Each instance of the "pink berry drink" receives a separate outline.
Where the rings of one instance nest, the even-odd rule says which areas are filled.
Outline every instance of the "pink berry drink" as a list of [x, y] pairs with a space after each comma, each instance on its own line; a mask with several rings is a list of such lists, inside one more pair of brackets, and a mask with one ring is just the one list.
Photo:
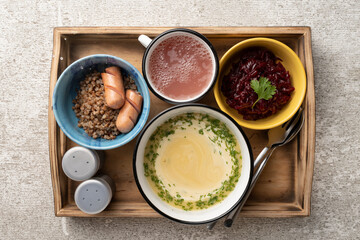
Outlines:
[[149, 57], [147, 69], [148, 74], [148, 78], [156, 92], [176, 101], [189, 100], [194, 99], [200, 95], [210, 87], [214, 74], [214, 58], [211, 50], [207, 44], [201, 39], [188, 33], [176, 33], [162, 41], [156, 46]]

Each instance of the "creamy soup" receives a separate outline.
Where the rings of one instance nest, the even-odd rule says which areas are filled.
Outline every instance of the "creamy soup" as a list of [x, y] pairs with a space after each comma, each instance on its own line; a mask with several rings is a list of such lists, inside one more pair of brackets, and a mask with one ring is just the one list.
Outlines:
[[152, 188], [162, 200], [173, 206], [186, 210], [195, 210], [207, 208], [222, 201], [235, 187], [241, 172], [241, 157], [240, 148], [235, 137], [226, 126], [224, 123], [205, 114], [191, 113], [186, 113], [170, 119], [158, 127], [151, 136], [146, 146], [144, 162], [145, 175]]

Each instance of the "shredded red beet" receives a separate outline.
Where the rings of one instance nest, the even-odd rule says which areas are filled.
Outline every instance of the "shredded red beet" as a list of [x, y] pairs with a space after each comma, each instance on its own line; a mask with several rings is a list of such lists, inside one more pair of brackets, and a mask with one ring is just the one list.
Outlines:
[[[225, 97], [227, 97], [226, 101], [229, 106], [237, 110], [247, 120], [255, 120], [265, 118], [275, 113], [279, 110], [290, 100], [294, 87], [291, 85], [289, 72], [285, 69], [281, 63], [281, 59], [277, 58], [273, 53], [266, 49], [260, 48], [248, 48], [239, 55], [239, 62], [233, 64], [230, 73], [223, 78], [221, 89]], [[267, 100], [262, 99], [257, 102], [253, 109], [252, 106], [258, 98], [257, 93], [252, 89], [250, 84], [251, 80], [260, 78], [261, 77], [266, 77], [276, 88], [276, 92], [271, 99]]]

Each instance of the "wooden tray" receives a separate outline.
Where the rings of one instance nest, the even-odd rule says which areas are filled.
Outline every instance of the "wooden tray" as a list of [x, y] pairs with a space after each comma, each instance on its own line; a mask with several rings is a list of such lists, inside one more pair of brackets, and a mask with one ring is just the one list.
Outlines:
[[[304, 103], [306, 120], [304, 126], [297, 138], [290, 143], [276, 150], [257, 183], [240, 216], [255, 217], [279, 217], [310, 216], [310, 201], [313, 171], [315, 140], [315, 100], [310, 28], [305, 27], [196, 27], [193, 29], [205, 35], [213, 44], [220, 58], [233, 45], [247, 38], [256, 37], [270, 37], [285, 43], [297, 53], [305, 68], [307, 76], [307, 93]], [[54, 43], [49, 94], [49, 143], [51, 170], [55, 209], [55, 216], [67, 216], [94, 217], [80, 211], [76, 206], [73, 197], [77, 183], [68, 179], [64, 174], [61, 168], [61, 160], [64, 153], [75, 144], [67, 138], [59, 128], [55, 120], [52, 110], [52, 98], [54, 87], [59, 76], [66, 67], [77, 59], [93, 54], [111, 54], [122, 58], [128, 61], [141, 71], [141, 65], [144, 48], [136, 39], [141, 33], [153, 37], [170, 28], [163, 27], [82, 27], [80, 28], [54, 28]], [[106, 210], [95, 216], [108, 217], [161, 217], [144, 200], [138, 190], [134, 180], [132, 169], [132, 155], [136, 139], [124, 146], [105, 152], [105, 165], [102, 171], [109, 175], [116, 182], [116, 192], [111, 203]], [[244, 129], [251, 143], [255, 158], [265, 145], [267, 141], [267, 132]], [[149, 120], [162, 110], [171, 106], [151, 95], [151, 108]], [[212, 91], [200, 102], [217, 107]]]

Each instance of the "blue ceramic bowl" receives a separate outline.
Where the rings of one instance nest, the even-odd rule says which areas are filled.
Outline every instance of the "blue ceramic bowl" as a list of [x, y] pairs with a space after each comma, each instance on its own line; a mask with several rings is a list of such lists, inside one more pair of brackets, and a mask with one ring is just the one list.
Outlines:
[[[74, 142], [84, 147], [92, 149], [103, 150], [112, 149], [123, 145], [134, 139], [144, 126], [149, 115], [150, 107], [150, 97], [148, 88], [143, 77], [137, 69], [125, 60], [114, 56], [100, 54], [102, 55], [93, 55], [85, 57], [76, 61], [66, 68], [59, 78], [56, 84], [53, 95], [52, 106], [56, 121], [61, 129], [65, 134], [69, 138]], [[76, 97], [77, 93], [76, 90], [80, 88], [79, 85], [80, 81], [84, 79], [87, 74], [95, 70], [102, 73], [108, 66], [117, 66], [121, 68], [123, 73], [130, 75], [135, 81], [138, 91], [143, 96], [143, 104], [141, 113], [135, 126], [129, 133], [118, 135], [114, 140], [108, 140], [100, 138], [94, 139], [86, 134], [83, 128], [77, 127], [78, 121], [72, 108], [73, 106], [72, 100]]]

